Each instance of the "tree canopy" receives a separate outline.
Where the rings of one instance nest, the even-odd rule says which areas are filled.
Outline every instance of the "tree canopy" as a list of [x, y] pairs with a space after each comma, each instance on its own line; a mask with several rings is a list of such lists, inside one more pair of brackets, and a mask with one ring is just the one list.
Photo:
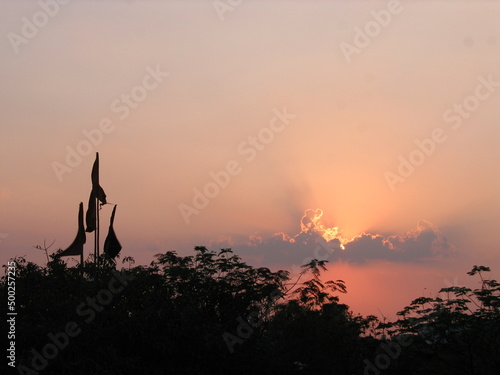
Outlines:
[[[481, 278], [481, 288], [474, 290], [463, 287], [443, 288], [437, 298], [418, 298], [400, 312], [396, 322], [380, 322], [376, 317], [355, 315], [348, 306], [340, 302], [340, 295], [348, 291], [343, 279], [322, 281], [322, 272], [326, 270], [326, 261], [313, 260], [302, 266], [300, 274], [294, 278], [285, 270], [272, 271], [268, 268], [249, 266], [229, 248], [216, 252], [199, 245], [191, 256], [180, 256], [174, 251], [158, 254], [149, 266], [136, 266], [133, 257], [124, 257], [125, 266], [118, 272], [116, 263], [102, 256], [98, 268], [90, 258], [82, 267], [71, 268], [55, 253], [45, 267], [16, 257], [16, 368], [20, 374], [181, 374], [394, 374], [493, 374], [500, 365], [500, 283], [484, 278], [488, 267], [474, 266], [469, 275]], [[0, 295], [7, 301], [8, 280], [6, 275], [0, 279]], [[7, 315], [7, 306], [3, 304], [3, 316]]]

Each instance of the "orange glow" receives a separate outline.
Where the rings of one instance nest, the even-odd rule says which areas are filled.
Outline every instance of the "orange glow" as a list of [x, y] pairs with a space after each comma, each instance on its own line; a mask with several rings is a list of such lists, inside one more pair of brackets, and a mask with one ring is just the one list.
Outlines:
[[345, 251], [345, 247], [344, 245], [351, 241], [354, 237], [350, 239], [344, 236], [341, 229], [337, 226], [332, 227], [328, 227], [323, 224], [321, 219], [323, 218], [324, 210], [318, 208], [314, 210], [312, 209], [307, 209], [304, 214], [301, 221], [301, 232], [303, 233], [312, 231], [320, 235], [324, 240], [328, 242], [337, 239], [340, 243], [340, 248]]

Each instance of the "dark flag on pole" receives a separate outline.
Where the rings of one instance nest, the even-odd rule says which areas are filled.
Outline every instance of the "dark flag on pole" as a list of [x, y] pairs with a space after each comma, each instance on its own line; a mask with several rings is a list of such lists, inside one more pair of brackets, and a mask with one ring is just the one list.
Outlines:
[[113, 224], [117, 205], [115, 205], [111, 217], [110, 222], [109, 231], [104, 243], [104, 253], [108, 255], [109, 257], [114, 258], [118, 255], [122, 248], [122, 247], [117, 238], [113, 228]]
[[79, 207], [78, 222], [78, 232], [75, 239], [71, 245], [59, 255], [61, 256], [68, 256], [83, 255], [83, 246], [86, 241], [86, 237], [84, 228], [83, 211], [83, 203], [80, 203]]
[[106, 195], [99, 183], [99, 156], [96, 152], [96, 159], [93, 165], [92, 172], [91, 171], [92, 188], [89, 199], [89, 203], [88, 208], [86, 215], [86, 226], [87, 224], [86, 232], [93, 232], [96, 228], [96, 220], [97, 216], [96, 207], [96, 199], [100, 201], [103, 205], [107, 203], [106, 199]]
[[96, 159], [93, 166], [91, 174], [92, 186], [92, 190], [95, 196], [102, 204], [106, 204], [107, 203], [106, 199], [106, 195], [99, 183], [99, 155], [100, 154], [96, 153]]
[[87, 212], [86, 213], [86, 226], [87, 224], [86, 232], [93, 232], [96, 228], [96, 205], [95, 196], [93, 193], [93, 189], [90, 194]]

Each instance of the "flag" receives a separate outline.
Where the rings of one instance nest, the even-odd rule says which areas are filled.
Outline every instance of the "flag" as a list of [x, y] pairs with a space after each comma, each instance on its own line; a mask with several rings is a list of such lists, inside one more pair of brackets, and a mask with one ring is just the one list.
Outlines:
[[122, 248], [122, 247], [117, 238], [113, 228], [113, 224], [117, 205], [115, 205], [111, 216], [109, 229], [108, 234], [105, 240], [104, 245], [104, 253], [108, 255], [109, 257], [114, 258], [118, 255]]
[[99, 183], [99, 156], [97, 152], [96, 155], [96, 159], [93, 165], [92, 172], [91, 171], [92, 188], [92, 192], [93, 190], [95, 196], [101, 203], [106, 204], [107, 203], [106, 199], [106, 195]]
[[106, 195], [99, 183], [99, 156], [96, 152], [96, 159], [93, 165], [91, 173], [92, 188], [89, 199], [88, 209], [86, 215], [86, 226], [87, 224], [86, 232], [93, 232], [96, 228], [96, 220], [97, 216], [96, 207], [96, 199], [100, 201], [103, 205], [107, 203], [106, 199]]
[[96, 200], [92, 190], [90, 194], [87, 212], [86, 213], [86, 232], [93, 232], [96, 228]]
[[66, 256], [83, 255], [83, 246], [86, 241], [86, 237], [84, 228], [83, 217], [83, 203], [80, 203], [79, 207], [78, 222], [78, 231], [75, 239], [71, 245], [59, 255], [61, 256]]

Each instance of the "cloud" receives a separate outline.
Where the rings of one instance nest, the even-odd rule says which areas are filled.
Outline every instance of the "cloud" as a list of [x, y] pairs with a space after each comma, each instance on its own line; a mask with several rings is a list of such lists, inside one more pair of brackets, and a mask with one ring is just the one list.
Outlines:
[[218, 238], [209, 242], [208, 245], [209, 247], [224, 248], [231, 248], [235, 246], [234, 240], [233, 240], [231, 236], [219, 236]]
[[352, 238], [345, 238], [340, 228], [324, 226], [321, 221], [323, 214], [321, 209], [312, 210], [308, 208], [300, 220], [301, 231], [293, 236], [282, 232], [276, 233], [272, 237], [265, 239], [255, 234], [249, 237], [245, 244], [232, 246], [236, 253], [244, 257], [250, 257], [254, 259], [260, 259], [263, 263], [280, 265], [287, 264], [300, 265], [309, 262], [312, 258], [329, 260], [330, 262], [343, 261], [354, 263], [364, 263], [372, 261], [381, 260], [396, 262], [420, 262], [439, 259], [454, 255], [454, 250], [436, 226], [427, 221], [421, 220], [415, 229], [403, 234], [385, 236], [380, 234], [362, 233]]

